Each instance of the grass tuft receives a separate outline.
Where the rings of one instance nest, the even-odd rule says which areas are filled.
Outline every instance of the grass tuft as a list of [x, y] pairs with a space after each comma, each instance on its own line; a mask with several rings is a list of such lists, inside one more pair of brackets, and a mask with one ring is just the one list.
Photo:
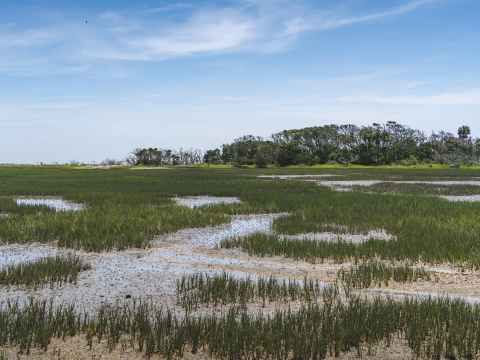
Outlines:
[[61, 256], [43, 258], [37, 261], [7, 266], [0, 271], [0, 285], [20, 285], [37, 287], [46, 285], [47, 284], [51, 286], [58, 285], [65, 283], [76, 283], [78, 275], [81, 271], [85, 271], [91, 268], [89, 264], [85, 264], [78, 256], [70, 254], [65, 257]]
[[239, 279], [225, 272], [220, 275], [210, 276], [202, 273], [185, 276], [178, 280], [176, 285], [177, 303], [188, 311], [197, 310], [201, 304], [213, 304], [214, 306], [230, 304], [235, 304], [244, 306], [248, 303], [261, 302], [264, 307], [267, 302], [283, 301], [281, 302], [298, 301], [309, 302], [317, 300], [321, 295], [323, 291], [323, 285], [318, 281], [304, 279], [303, 282], [291, 279], [287, 280], [279, 280], [273, 277], [265, 278], [261, 277], [255, 280], [249, 278]]
[[372, 286], [388, 286], [391, 281], [404, 283], [409, 282], [414, 282], [420, 280], [428, 281], [431, 280], [431, 274], [422, 268], [415, 268], [405, 265], [392, 265], [372, 260], [354, 266], [352, 269], [341, 269], [338, 273], [338, 278], [348, 287], [357, 288], [368, 288]]

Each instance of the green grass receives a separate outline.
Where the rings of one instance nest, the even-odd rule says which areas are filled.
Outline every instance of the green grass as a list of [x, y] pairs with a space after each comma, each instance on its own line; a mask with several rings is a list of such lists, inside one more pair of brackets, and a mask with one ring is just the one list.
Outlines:
[[276, 235], [270, 235], [258, 233], [246, 237], [226, 239], [219, 245], [225, 249], [240, 248], [248, 252], [249, 254], [263, 257], [280, 256], [301, 260], [313, 263], [323, 262], [330, 259], [340, 262], [348, 261], [352, 259], [358, 260], [369, 259], [379, 253], [384, 252], [382, 248], [386, 246], [386, 242], [382, 240], [370, 240], [362, 244], [358, 244], [342, 241], [335, 242], [310, 240], [292, 240], [284, 239]]
[[277, 310], [269, 314], [260, 313], [252, 314], [243, 309], [232, 307], [223, 313], [189, 314], [178, 316], [172, 311], [156, 307], [150, 303], [134, 301], [129, 303], [102, 306], [96, 314], [90, 316], [77, 312], [75, 306], [56, 306], [50, 301], [29, 300], [26, 304], [8, 303], [0, 308], [0, 346], [15, 346], [26, 355], [34, 348], [47, 349], [52, 339], [82, 335], [88, 345], [92, 346], [94, 342], [105, 342], [111, 352], [120, 345], [125, 349], [129, 348], [150, 355], [159, 354], [168, 359], [182, 358], [187, 351], [194, 353], [205, 351], [219, 359], [260, 358], [285, 359], [324, 359], [327, 355], [338, 356], [346, 352], [362, 353], [362, 349], [371, 349], [381, 342], [389, 345], [397, 337], [405, 339], [408, 345], [418, 358], [429, 359], [451, 358], [472, 359], [480, 354], [480, 306], [447, 299], [408, 299], [401, 301], [378, 298], [368, 300], [352, 295], [343, 301], [337, 288], [328, 288], [323, 292], [321, 302], [307, 304], [296, 310]]
[[78, 256], [70, 254], [66, 256], [47, 257], [33, 262], [7, 266], [0, 271], [0, 285], [20, 285], [37, 287], [47, 285], [53, 286], [65, 283], [76, 283], [79, 272], [91, 269], [90, 265], [83, 263]]
[[[0, 219], [0, 243], [25, 242], [45, 242], [58, 241], [60, 246], [96, 251], [148, 246], [151, 239], [160, 234], [190, 227], [213, 225], [227, 222], [231, 214], [290, 212], [291, 216], [275, 220], [275, 228], [278, 232], [292, 234], [321, 231], [332, 224], [344, 225], [349, 232], [362, 232], [381, 228], [396, 236], [398, 241], [370, 242], [357, 246], [342, 244], [338, 246], [326, 246], [325, 257], [331, 256], [377, 257], [388, 259], [424, 260], [430, 262], [447, 262], [476, 266], [480, 266], [480, 204], [451, 203], [435, 198], [406, 195], [384, 195], [357, 193], [337, 193], [311, 183], [257, 179], [259, 174], [306, 174], [310, 173], [342, 175], [344, 179], [426, 180], [443, 179], [470, 179], [479, 176], [480, 171], [475, 169], [358, 168], [352, 169], [315, 169], [305, 168], [283, 169], [215, 169], [193, 168], [138, 170], [132, 171], [128, 168], [117, 168], [109, 170], [77, 169], [62, 167], [0, 167], [0, 194], [5, 200], [7, 208], [13, 209], [14, 216]], [[18, 209], [6, 198], [21, 195], [39, 195], [62, 196], [66, 199], [86, 204], [88, 210], [75, 213], [57, 213], [43, 209]], [[186, 195], [239, 196], [242, 204], [190, 210], [176, 206], [170, 201], [171, 197]]]
[[432, 195], [436, 196], [449, 195], [476, 195], [480, 194], [480, 186], [468, 185], [460, 185], [446, 186], [430, 184], [411, 184], [391, 183], [385, 182], [366, 187], [364, 186], [354, 186], [354, 190], [364, 192], [387, 193], [399, 193], [421, 195]]
[[420, 280], [427, 281], [431, 280], [431, 274], [422, 268], [413, 268], [407, 265], [395, 265], [387, 264], [373, 260], [371, 260], [354, 266], [350, 269], [341, 269], [337, 275], [340, 281], [348, 287], [355, 288], [368, 288], [372, 286], [376, 286], [380, 287], [384, 285], [388, 286], [391, 281], [404, 283], [413, 282]]
[[295, 301], [309, 302], [318, 299], [321, 295], [323, 288], [321, 282], [305, 279], [301, 282], [292, 279], [280, 281], [272, 277], [268, 278], [261, 277], [255, 280], [249, 278], [239, 279], [227, 273], [211, 276], [201, 273], [182, 277], [177, 283], [176, 289], [177, 297], [177, 303], [188, 311], [196, 310], [202, 305], [212, 305], [216, 306], [220, 305], [233, 304], [244, 306], [248, 303], [260, 302], [264, 307], [266, 303], [278, 301], [284, 302]]
[[[380, 259], [408, 261], [443, 262], [480, 268], [480, 204], [452, 203], [431, 197], [416, 196], [423, 189], [407, 189], [414, 194], [337, 193], [310, 183], [257, 179], [259, 174], [338, 174], [344, 179], [435, 180], [469, 179], [480, 176], [479, 169], [413, 168], [390, 167], [376, 168], [316, 168], [298, 167], [290, 169], [225, 169], [213, 168], [137, 169], [119, 168], [103, 170], [56, 167], [0, 167], [0, 212], [10, 214], [8, 218], [0, 217], [0, 243], [57, 242], [60, 246], [97, 251], [148, 246], [151, 239], [160, 234], [185, 228], [225, 223], [235, 214], [288, 212], [292, 215], [275, 220], [274, 227], [278, 233], [293, 234], [333, 230], [339, 225], [347, 232], [360, 233], [383, 228], [397, 239], [388, 241], [372, 240], [360, 244], [289, 240], [283, 240], [276, 236], [259, 234], [223, 243], [227, 247], [242, 247], [252, 254], [267, 256], [277, 255], [314, 262], [334, 259], [338, 261]], [[184, 285], [179, 287], [179, 302], [189, 310], [186, 316], [145, 303], [105, 306], [93, 315], [79, 314], [77, 306], [56, 307], [52, 303], [32, 300], [26, 304], [12, 303], [0, 306], [0, 346], [16, 346], [26, 353], [33, 347], [47, 348], [51, 339], [82, 335], [90, 345], [95, 341], [106, 341], [111, 350], [122, 344], [148, 354], [158, 353], [168, 358], [181, 357], [185, 351], [207, 351], [221, 359], [253, 358], [316, 359], [373, 346], [381, 341], [390, 342], [397, 336], [405, 338], [416, 355], [422, 358], [474, 358], [480, 354], [480, 306], [452, 300], [438, 299], [393, 301], [379, 298], [370, 301], [354, 296], [341, 299], [337, 289], [322, 291], [320, 302], [309, 301], [297, 311], [279, 310], [269, 315], [248, 313], [242, 305], [250, 301], [307, 300], [302, 286], [263, 279], [263, 283], [236, 280], [225, 276], [219, 279], [185, 279]], [[388, 281], [409, 281], [425, 276], [406, 268], [384, 268], [367, 264], [344, 274], [344, 282], [360, 287]], [[16, 196], [58, 196], [87, 205], [87, 210], [74, 213], [57, 213], [45, 207], [18, 207], [12, 199]], [[170, 198], [189, 195], [239, 196], [243, 204], [217, 206], [192, 210], [174, 205]], [[191, 311], [206, 302], [215, 304], [232, 303], [237, 305], [218, 315], [218, 308], [198, 314]]]
[[223, 223], [229, 221], [229, 216], [215, 209], [197, 209], [193, 210], [175, 205], [167, 198], [143, 194], [99, 193], [101, 194], [70, 194], [68, 199], [87, 204], [87, 210], [75, 212], [38, 212], [15, 215], [0, 219], [0, 238], [5, 243], [24, 243], [33, 241], [45, 243], [57, 240], [59, 246], [92, 251], [97, 251], [135, 247], [139, 248], [148, 246], [149, 241], [157, 235], [178, 230], [182, 228], [212, 225]]

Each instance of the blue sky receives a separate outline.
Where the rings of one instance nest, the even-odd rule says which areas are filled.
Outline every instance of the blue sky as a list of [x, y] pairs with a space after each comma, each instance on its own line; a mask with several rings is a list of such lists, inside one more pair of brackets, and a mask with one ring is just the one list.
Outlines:
[[354, 123], [359, 125], [394, 120], [428, 132], [441, 129], [453, 131], [461, 124], [470, 125], [474, 133], [480, 136], [480, 26], [478, 22], [480, 3], [476, 0], [289, 0], [157, 1], [97, 0], [70, 1], [50, 0], [3, 0], [0, 6], [0, 162], [100, 161], [108, 157], [123, 158], [136, 146], [211, 148], [244, 134], [267, 135], [283, 129], [334, 123]]

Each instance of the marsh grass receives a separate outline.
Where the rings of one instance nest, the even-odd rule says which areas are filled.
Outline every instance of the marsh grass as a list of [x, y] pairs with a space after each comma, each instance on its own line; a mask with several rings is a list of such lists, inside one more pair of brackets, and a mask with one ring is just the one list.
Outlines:
[[90, 251], [100, 251], [116, 249], [120, 250], [132, 247], [140, 248], [147, 247], [149, 243], [155, 236], [187, 227], [194, 227], [219, 224], [229, 221], [229, 216], [213, 208], [199, 209], [190, 209], [174, 205], [169, 199], [151, 195], [147, 197], [143, 194], [109, 194], [70, 195], [70, 199], [79, 200], [88, 204], [88, 210], [77, 212], [58, 212], [26, 214], [0, 219], [0, 239], [5, 243], [25, 243], [34, 241], [44, 243], [51, 242], [57, 240], [59, 246]]
[[46, 213], [46, 214], [55, 212], [54, 210], [46, 206], [41, 205], [31, 206], [19, 206], [13, 197], [0, 196], [0, 214], [7, 214], [10, 216], [14, 216], [32, 214]]
[[216, 306], [220, 305], [233, 304], [244, 306], [248, 303], [258, 302], [264, 306], [268, 303], [277, 301], [284, 302], [296, 301], [309, 302], [317, 300], [321, 295], [323, 291], [323, 284], [318, 281], [306, 279], [299, 281], [293, 279], [283, 280], [279, 280], [273, 277], [266, 278], [262, 277], [255, 280], [249, 278], [239, 279], [225, 272], [219, 275], [209, 275], [200, 273], [192, 275], [187, 275], [178, 280], [176, 285], [177, 303], [183, 307], [186, 311], [198, 310], [201, 305], [211, 305]]
[[[437, 198], [400, 195], [381, 195], [357, 193], [341, 193], [333, 194], [327, 192], [321, 201], [310, 207], [307, 201], [301, 208], [294, 211], [290, 216], [277, 219], [273, 226], [278, 233], [295, 234], [310, 232], [321, 232], [326, 224], [337, 224], [352, 233], [362, 233], [374, 229], [383, 229], [388, 233], [394, 235], [397, 239], [389, 241], [370, 241], [360, 244], [339, 243], [331, 245], [325, 244], [314, 245], [305, 243], [284, 243], [290, 246], [302, 248], [306, 246], [323, 248], [333, 255], [371, 258], [376, 257], [393, 260], [402, 260], [435, 262], [446, 262], [480, 268], [480, 253], [477, 249], [480, 238], [480, 223], [476, 220], [480, 213], [480, 204], [454, 204]], [[288, 251], [294, 254], [294, 249]]]
[[372, 286], [388, 286], [391, 281], [403, 283], [413, 282], [420, 280], [427, 281], [431, 280], [431, 274], [422, 268], [414, 268], [407, 265], [394, 265], [372, 260], [370, 260], [353, 266], [351, 269], [342, 269], [338, 272], [337, 276], [340, 281], [348, 287], [357, 288], [368, 288]]
[[387, 245], [387, 241], [381, 240], [369, 240], [361, 244], [356, 244], [344, 241], [333, 242], [329, 241], [321, 241], [305, 239], [303, 240], [289, 240], [276, 235], [258, 233], [249, 236], [226, 239], [220, 243], [220, 247], [228, 249], [233, 248], [240, 248], [246, 251], [250, 255], [254, 255], [263, 257], [280, 256], [315, 263], [321, 262], [333, 259], [337, 262], [342, 262], [353, 259], [359, 261], [370, 258], [382, 253], [383, 248]]
[[0, 272], [0, 285], [20, 285], [38, 287], [48, 285], [53, 286], [65, 283], [76, 283], [79, 273], [91, 269], [90, 265], [85, 263], [76, 255], [69, 254], [66, 256], [60, 256], [43, 258], [36, 261], [20, 264], [10, 265], [4, 268]]
[[173, 311], [159, 307], [147, 302], [136, 301], [102, 306], [95, 315], [79, 314], [74, 306], [56, 305], [50, 301], [29, 300], [26, 304], [8, 303], [0, 307], [0, 346], [15, 346], [27, 355], [32, 348], [46, 349], [53, 338], [64, 338], [84, 334], [87, 345], [92, 346], [94, 342], [104, 342], [111, 352], [120, 345], [150, 355], [159, 354], [168, 359], [181, 358], [188, 352], [207, 352], [218, 359], [321, 359], [352, 351], [362, 354], [362, 349], [372, 349], [381, 342], [389, 346], [396, 337], [404, 339], [418, 358], [433, 359], [472, 359], [480, 354], [480, 306], [468, 304], [462, 301], [445, 299], [407, 299], [399, 301], [377, 297], [369, 300], [356, 296], [351, 296], [343, 299], [338, 288], [330, 287], [323, 292], [321, 301], [309, 303], [296, 310], [277, 310], [271, 313], [250, 313], [243, 308], [232, 307], [221, 313], [175, 315]]
[[31, 347], [37, 347], [46, 351], [52, 338], [63, 338], [77, 335], [84, 325], [86, 318], [84, 315], [77, 315], [74, 305], [61, 305], [55, 306], [53, 301], [37, 300], [30, 298], [24, 305], [17, 302], [8, 302], [2, 305], [0, 312], [0, 346], [17, 346], [20, 352], [29, 354]]
[[[207, 169], [131, 170], [122, 168], [107, 170], [72, 169], [60, 167], [1, 167], [0, 174], [1, 185], [0, 194], [7, 196], [45, 195], [62, 197], [67, 200], [85, 204], [88, 210], [73, 214], [23, 208], [16, 216], [0, 217], [0, 241], [4, 243], [40, 241], [45, 242], [57, 241], [61, 246], [97, 251], [135, 247], [146, 247], [154, 236], [188, 227], [208, 226], [228, 222], [230, 215], [236, 214], [289, 212], [290, 216], [277, 219], [274, 223], [276, 233], [295, 234], [324, 231], [330, 223], [340, 226], [350, 233], [364, 233], [374, 229], [382, 229], [395, 236], [397, 240], [388, 242], [372, 241], [361, 244], [320, 245], [328, 255], [343, 257], [377, 257], [386, 259], [434, 262], [446, 262], [480, 268], [480, 252], [478, 245], [480, 238], [480, 203], [450, 203], [441, 199], [410, 195], [368, 194], [359, 192], [339, 193], [301, 181], [278, 181], [255, 178], [261, 174], [310, 174], [323, 172], [311, 168], [248, 170], [232, 169]], [[427, 180], [458, 180], [478, 177], [478, 170], [472, 169], [367, 169], [328, 169], [328, 174], [343, 175], [342, 179]], [[235, 196], [242, 200], [242, 204], [217, 206], [193, 210], [175, 206], [170, 199], [176, 196], [192, 196], [196, 195]], [[7, 207], [14, 206], [9, 199]]]
[[448, 185], [450, 186], [431, 184], [407, 184], [387, 182], [381, 183], [369, 186], [355, 186], [352, 188], [356, 191], [364, 192], [387, 193], [399, 193], [421, 195], [447, 196], [476, 195], [480, 194], [480, 186], [470, 185]]

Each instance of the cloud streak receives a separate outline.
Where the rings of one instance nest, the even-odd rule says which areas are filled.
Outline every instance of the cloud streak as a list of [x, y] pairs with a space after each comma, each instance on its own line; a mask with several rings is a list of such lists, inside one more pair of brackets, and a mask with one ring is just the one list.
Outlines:
[[[311, 8], [303, 1], [294, 2], [282, 0], [239, 0], [227, 6], [199, 6], [192, 3], [182, 3], [167, 5], [163, 7], [133, 11], [105, 11], [93, 16], [87, 24], [68, 22], [68, 16], [51, 18], [48, 26], [35, 28], [20, 28], [14, 24], [0, 28], [0, 47], [3, 57], [0, 61], [0, 73], [16, 76], [36, 76], [47, 76], [51, 74], [64, 75], [90, 71], [114, 62], [153, 62], [182, 57], [225, 54], [240, 52], [259, 53], [285, 51], [304, 32], [332, 31], [338, 28], [379, 21], [385, 18], [404, 15], [425, 6], [444, 0], [413, 0], [397, 7], [362, 15], [338, 15], [338, 11], [330, 9]], [[163, 15], [175, 11], [175, 17]]]
[[472, 89], [470, 90], [429, 95], [405, 96], [377, 96], [373, 95], [361, 96], [349, 96], [337, 98], [336, 101], [342, 103], [363, 103], [370, 104], [393, 105], [414, 105], [437, 106], [444, 106], [451, 105], [455, 106], [464, 105], [480, 105], [480, 89]]

